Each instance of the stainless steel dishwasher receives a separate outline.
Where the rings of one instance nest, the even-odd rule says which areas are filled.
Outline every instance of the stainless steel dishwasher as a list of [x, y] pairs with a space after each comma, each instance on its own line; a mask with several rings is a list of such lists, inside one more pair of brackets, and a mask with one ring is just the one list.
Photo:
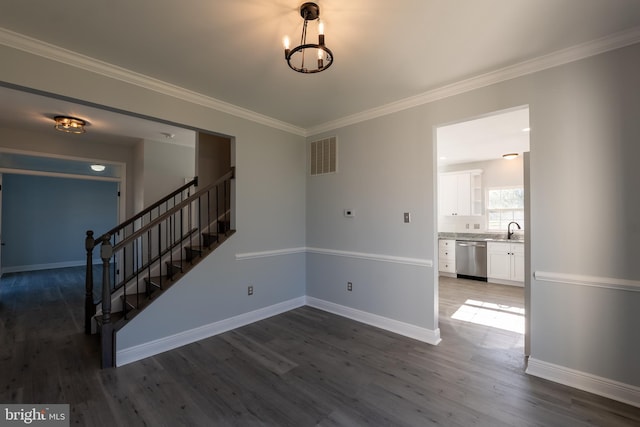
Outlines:
[[479, 241], [456, 241], [456, 271], [457, 277], [485, 281], [487, 281], [487, 243]]

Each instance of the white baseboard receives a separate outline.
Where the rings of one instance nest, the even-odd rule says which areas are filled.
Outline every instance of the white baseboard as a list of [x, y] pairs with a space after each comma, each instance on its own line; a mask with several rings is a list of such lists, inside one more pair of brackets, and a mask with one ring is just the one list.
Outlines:
[[526, 373], [528, 374], [555, 382], [598, 395], [616, 400], [636, 407], [640, 407], [640, 387], [638, 387], [564, 367], [539, 360], [529, 357]]
[[193, 329], [121, 350], [116, 352], [116, 366], [122, 366], [167, 351], [241, 327], [288, 311], [305, 305], [305, 297], [301, 297], [286, 301], [206, 325], [201, 326]]
[[424, 342], [435, 345], [441, 342], [439, 329], [433, 331], [395, 320], [310, 297], [300, 297], [216, 322], [176, 334], [121, 350], [116, 352], [116, 366], [122, 366], [167, 351], [241, 327], [288, 311], [306, 305], [383, 329]]
[[439, 329], [431, 330], [403, 322], [370, 313], [316, 298], [307, 296], [305, 301], [309, 306], [354, 320], [411, 338], [433, 345], [438, 345], [441, 341]]

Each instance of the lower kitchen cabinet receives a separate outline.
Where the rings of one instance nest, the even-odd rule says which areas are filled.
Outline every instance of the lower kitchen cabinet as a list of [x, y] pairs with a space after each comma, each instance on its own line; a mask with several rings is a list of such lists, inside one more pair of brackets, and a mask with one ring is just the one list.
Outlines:
[[525, 277], [524, 270], [524, 243], [500, 242], [488, 242], [487, 253], [487, 270], [488, 282], [500, 283], [523, 286]]
[[441, 239], [439, 242], [439, 250], [438, 265], [440, 273], [444, 273], [443, 275], [451, 276], [455, 277], [456, 269], [455, 250], [455, 240], [445, 239]]

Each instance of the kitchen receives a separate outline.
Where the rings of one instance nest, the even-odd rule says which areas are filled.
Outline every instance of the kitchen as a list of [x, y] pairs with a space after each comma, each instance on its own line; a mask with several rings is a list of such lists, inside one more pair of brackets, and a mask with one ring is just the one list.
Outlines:
[[459, 123], [444, 126], [437, 128], [438, 152], [438, 263], [441, 308], [440, 316], [483, 325], [493, 329], [518, 333], [516, 340], [521, 346], [525, 329], [524, 313], [525, 303], [525, 229], [527, 225], [525, 214], [526, 187], [525, 182], [525, 155], [529, 150], [529, 111], [526, 106]]

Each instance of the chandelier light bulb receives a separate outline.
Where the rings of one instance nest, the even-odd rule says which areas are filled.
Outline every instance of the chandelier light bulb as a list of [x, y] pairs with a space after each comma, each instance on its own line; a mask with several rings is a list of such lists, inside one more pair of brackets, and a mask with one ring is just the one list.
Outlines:
[[283, 41], [284, 48], [288, 50], [290, 47], [290, 41], [288, 36], [284, 36]]
[[324, 35], [324, 23], [321, 21], [319, 21], [318, 26], [318, 31], [320, 35]]

